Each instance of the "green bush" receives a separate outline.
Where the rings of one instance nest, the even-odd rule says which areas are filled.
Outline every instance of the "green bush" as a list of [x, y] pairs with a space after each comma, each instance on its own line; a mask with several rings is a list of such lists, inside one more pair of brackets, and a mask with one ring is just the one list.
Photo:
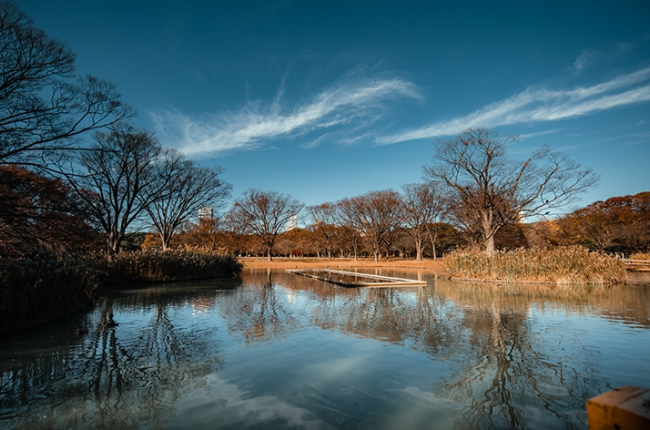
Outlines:
[[620, 259], [600, 253], [592, 252], [580, 246], [572, 246], [549, 249], [534, 248], [530, 249], [519, 249], [507, 252], [499, 252], [488, 258], [484, 250], [470, 248], [453, 252], [445, 258], [445, 263], [448, 274], [452, 277], [479, 280], [497, 280], [507, 282], [541, 282], [559, 284], [611, 285], [625, 282], [626, 278], [625, 268]]

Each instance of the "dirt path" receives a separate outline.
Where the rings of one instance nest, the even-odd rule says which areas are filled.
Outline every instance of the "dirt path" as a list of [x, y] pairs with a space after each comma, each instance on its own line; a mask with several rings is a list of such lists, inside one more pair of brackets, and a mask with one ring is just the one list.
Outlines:
[[270, 262], [265, 258], [247, 257], [249, 258], [239, 258], [238, 261], [243, 264], [245, 268], [305, 269], [314, 268], [329, 268], [333, 269], [337, 268], [364, 267], [381, 267], [404, 268], [415, 268], [437, 270], [441, 270], [442, 260], [424, 260], [420, 261], [405, 259], [397, 259], [381, 260], [376, 264], [373, 259], [338, 259], [316, 258], [275, 258]]

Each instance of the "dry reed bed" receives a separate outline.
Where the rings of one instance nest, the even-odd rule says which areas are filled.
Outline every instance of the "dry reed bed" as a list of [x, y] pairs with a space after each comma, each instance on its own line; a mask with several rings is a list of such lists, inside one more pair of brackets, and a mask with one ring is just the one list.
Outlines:
[[599, 253], [591, 252], [585, 248], [576, 246], [547, 249], [536, 248], [530, 249], [519, 249], [507, 252], [498, 252], [489, 259], [484, 251], [474, 248], [457, 251], [448, 255], [445, 260], [445, 267], [448, 275], [453, 278], [487, 281], [500, 281], [507, 284], [522, 282], [545, 283], [560, 285], [590, 285], [607, 286], [626, 282], [626, 274], [624, 265], [620, 259]]
[[95, 273], [82, 259], [66, 253], [48, 253], [40, 250], [29, 258], [0, 258], [0, 333], [9, 327], [20, 328], [60, 317], [88, 303], [97, 284]]
[[240, 274], [241, 266], [234, 257], [197, 250], [187, 250], [128, 252], [109, 257], [104, 254], [94, 254], [82, 256], [75, 256], [68, 253], [51, 253], [40, 250], [29, 257], [15, 258], [0, 258], [0, 334], [11, 332], [65, 316], [90, 303], [94, 292], [100, 282], [107, 284], [120, 284], [232, 277]]
[[109, 285], [148, 282], [160, 282], [229, 277], [238, 276], [241, 272], [241, 266], [234, 257], [201, 250], [184, 250], [180, 249], [167, 251], [155, 250], [150, 250], [131, 252], [124, 252], [107, 258], [102, 254], [89, 257], [87, 261], [92, 268], [98, 272], [102, 273], [102, 282]]

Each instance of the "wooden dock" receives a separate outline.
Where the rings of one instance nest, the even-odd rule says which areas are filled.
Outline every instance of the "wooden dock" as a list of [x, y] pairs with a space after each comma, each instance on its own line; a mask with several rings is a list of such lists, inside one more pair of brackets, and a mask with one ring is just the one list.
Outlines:
[[370, 288], [426, 286], [428, 282], [401, 278], [391, 277], [354, 272], [326, 269], [287, 269], [286, 272], [308, 277], [346, 287], [365, 287]]
[[632, 259], [623, 259], [621, 260], [625, 265], [627, 269], [633, 271], [650, 271], [650, 260]]

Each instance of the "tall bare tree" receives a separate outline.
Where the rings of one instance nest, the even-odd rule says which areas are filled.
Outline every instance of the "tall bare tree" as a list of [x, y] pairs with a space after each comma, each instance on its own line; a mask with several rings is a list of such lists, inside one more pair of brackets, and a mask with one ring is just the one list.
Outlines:
[[163, 160], [158, 179], [161, 183], [160, 187], [163, 191], [159, 199], [154, 199], [145, 209], [149, 215], [153, 224], [161, 239], [163, 251], [168, 249], [173, 234], [180, 226], [198, 213], [199, 208], [203, 206], [222, 207], [225, 199], [229, 196], [232, 187], [220, 178], [222, 168], [204, 168], [196, 165], [193, 161], [185, 159], [183, 155], [174, 150], [165, 150], [163, 154]]
[[562, 207], [573, 201], [575, 197], [597, 182], [598, 177], [591, 169], [583, 169], [567, 156], [544, 147], [533, 152], [531, 156], [521, 162], [507, 157], [507, 147], [517, 141], [517, 137], [500, 138], [497, 132], [483, 128], [468, 130], [454, 138], [435, 142], [436, 152], [433, 165], [424, 167], [424, 172], [435, 182], [447, 186], [457, 200], [458, 208], [479, 227], [488, 257], [495, 253], [495, 235], [500, 229], [525, 217], [539, 215]]
[[[403, 186], [404, 216], [404, 223], [408, 227], [407, 232], [413, 238], [416, 251], [416, 259], [421, 261], [425, 241], [428, 237], [434, 235], [430, 231], [431, 226], [439, 221], [444, 208], [444, 200], [436, 185], [432, 183], [420, 183], [418, 184], [407, 184]], [[432, 237], [432, 250], [434, 258], [436, 257], [435, 242]]]
[[382, 250], [388, 251], [397, 238], [397, 233], [401, 226], [403, 218], [403, 203], [400, 194], [392, 190], [372, 192], [340, 201], [339, 205], [341, 224], [356, 230], [365, 241], [374, 256], [375, 262], [378, 262]]
[[290, 196], [273, 192], [267, 192], [255, 189], [249, 189], [244, 192], [240, 198], [236, 200], [231, 211], [231, 217], [236, 220], [251, 233], [259, 237], [267, 252], [268, 260], [272, 261], [272, 251], [277, 239], [278, 235], [284, 231], [291, 218], [297, 215], [302, 209], [304, 205]]
[[95, 144], [81, 154], [78, 161], [85, 171], [77, 176], [69, 176], [76, 191], [86, 203], [93, 218], [106, 236], [107, 251], [111, 254], [118, 253], [127, 229], [143, 212], [151, 204], [163, 196], [167, 189], [167, 182], [160, 180], [161, 174], [160, 170], [162, 149], [152, 135], [122, 124], [113, 128], [110, 133], [96, 133]]
[[129, 106], [123, 102], [112, 84], [92, 77], [75, 77], [74, 72], [75, 55], [61, 42], [49, 37], [41, 30], [11, 2], [0, 2], [0, 164], [20, 164], [25, 166], [46, 167], [50, 156], [59, 155], [70, 148], [80, 134], [112, 125], [133, 114]]
[[328, 258], [332, 258], [332, 252], [337, 242], [338, 237], [342, 230], [336, 225], [337, 215], [337, 208], [336, 204], [328, 203], [322, 203], [324, 204], [309, 207], [308, 209], [314, 224], [314, 233], [324, 247]]

